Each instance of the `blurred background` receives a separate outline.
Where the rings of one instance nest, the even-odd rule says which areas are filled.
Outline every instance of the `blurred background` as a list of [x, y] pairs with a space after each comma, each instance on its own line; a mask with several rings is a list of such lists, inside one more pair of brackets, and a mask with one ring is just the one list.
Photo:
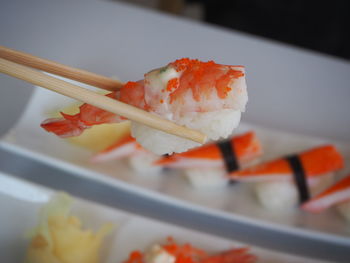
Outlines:
[[344, 0], [322, 1], [317, 1], [311, 0], [307, 1], [301, 0], [286, 1], [274, 0], [233, 0], [229, 1], [223, 0], [111, 0], [114, 1], [122, 1], [172, 14], [210, 23], [233, 29], [250, 34], [256, 35], [273, 40], [342, 58], [350, 60], [350, 15], [348, 14], [350, 9], [350, 1]]

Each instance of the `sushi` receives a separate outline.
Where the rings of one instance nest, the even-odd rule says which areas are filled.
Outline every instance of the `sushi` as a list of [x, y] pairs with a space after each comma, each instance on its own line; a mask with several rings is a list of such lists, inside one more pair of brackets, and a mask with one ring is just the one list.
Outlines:
[[255, 133], [251, 131], [246, 133], [235, 136], [227, 140], [215, 143], [209, 143], [200, 147], [195, 148], [183, 153], [174, 154], [170, 156], [164, 157], [156, 161], [154, 165], [159, 165], [171, 168], [223, 168], [230, 172], [237, 170], [239, 166], [252, 160], [262, 154], [262, 147]]
[[133, 251], [129, 254], [129, 258], [122, 262], [125, 263], [187, 263], [208, 263], [223, 262], [221, 263], [229, 262], [252, 263], [257, 262], [257, 257], [249, 251], [249, 247], [234, 248], [221, 252], [213, 254], [209, 254], [209, 253], [188, 243], [182, 244], [177, 243], [172, 237], [168, 237], [166, 244], [155, 244], [149, 249], [145, 252], [142, 252], [138, 250]]
[[[225, 167], [230, 171], [238, 168], [259, 156], [262, 152], [261, 146], [254, 132], [248, 132], [244, 134], [239, 135], [227, 140], [216, 143], [210, 143], [201, 147], [196, 148], [184, 153], [174, 154], [170, 156], [166, 156], [161, 158], [142, 147], [130, 134], [93, 156], [92, 162], [102, 162], [121, 159], [127, 159], [131, 167], [140, 174], [144, 174], [157, 173], [161, 171], [163, 167], [172, 168], [186, 168], [185, 172], [192, 185], [201, 188], [215, 187], [226, 185], [228, 181], [227, 173]], [[231, 147], [230, 151], [226, 150]]]
[[324, 191], [317, 195], [301, 206], [304, 210], [315, 213], [321, 212], [333, 206], [336, 206], [340, 214], [350, 223], [350, 174], [344, 178], [333, 185]]
[[155, 174], [159, 173], [162, 169], [162, 167], [153, 165], [153, 162], [157, 160], [159, 156], [154, 154], [150, 151], [146, 150], [139, 144], [136, 141], [129, 133], [125, 137], [119, 140], [105, 149], [98, 153], [94, 155], [91, 159], [92, 162], [97, 163], [116, 160], [123, 159], [127, 159], [130, 166], [134, 170], [139, 174]]
[[[245, 71], [243, 66], [231, 66], [217, 64], [213, 61], [203, 62], [193, 59], [184, 58], [175, 61], [162, 68], [153, 70], [144, 75], [144, 79], [136, 82], [128, 82], [119, 90], [106, 95], [111, 98], [127, 103], [189, 128], [196, 129], [206, 134], [210, 140], [217, 140], [221, 138], [227, 138], [238, 125], [241, 117], [241, 112], [244, 112], [248, 98], [245, 77]], [[52, 118], [44, 121], [41, 125], [47, 132], [52, 132], [61, 137], [78, 136], [86, 129], [94, 125], [105, 123], [112, 123], [124, 121], [122, 117], [87, 104], [83, 104], [80, 108], [80, 112], [74, 115], [62, 114], [62, 118]], [[162, 132], [138, 123], [132, 122], [131, 127], [132, 136], [145, 148], [157, 154], [169, 154], [175, 152], [183, 152], [200, 144]]]
[[172, 168], [183, 169], [186, 176], [193, 187], [202, 189], [217, 188], [227, 185], [229, 181], [228, 173], [232, 172], [241, 168], [250, 163], [262, 154], [262, 147], [255, 133], [251, 131], [246, 133], [238, 135], [226, 140], [215, 143], [209, 143], [201, 147], [195, 148], [183, 153], [173, 154], [173, 155], [161, 158], [155, 162], [155, 165], [166, 166], [164, 167]]
[[284, 209], [293, 207], [298, 203], [304, 203], [309, 199], [311, 194], [319, 192], [331, 183], [333, 179], [332, 173], [343, 168], [344, 164], [342, 156], [333, 145], [325, 145], [297, 154], [274, 160], [238, 171], [233, 172], [229, 175], [232, 179], [245, 182], [255, 182], [255, 189], [256, 195], [260, 203], [265, 207], [271, 209]]

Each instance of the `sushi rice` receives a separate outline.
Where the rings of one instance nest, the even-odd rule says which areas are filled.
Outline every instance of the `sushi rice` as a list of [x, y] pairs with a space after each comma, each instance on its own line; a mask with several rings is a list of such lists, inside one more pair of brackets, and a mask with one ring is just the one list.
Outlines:
[[[225, 109], [220, 111], [201, 113], [189, 113], [180, 120], [179, 119], [179, 124], [186, 126], [186, 127], [196, 129], [206, 134], [213, 140], [217, 140], [221, 138], [225, 138], [232, 134], [233, 130], [240, 124], [241, 112], [234, 110]], [[133, 137], [137, 138], [137, 141], [146, 149], [152, 149], [152, 152], [160, 155], [165, 153], [180, 152], [188, 151], [188, 149], [200, 146], [200, 144], [174, 135], [163, 132], [135, 122], [131, 122], [131, 133]]]
[[[297, 207], [299, 200], [299, 193], [294, 181], [287, 179], [282, 179], [276, 180], [268, 180], [264, 182], [255, 183], [254, 188], [255, 194], [260, 204], [265, 208], [272, 210], [285, 210]], [[317, 178], [312, 178], [307, 180], [309, 189], [312, 196], [316, 195], [331, 185], [334, 181], [334, 173], [327, 173], [327, 174], [320, 176]]]
[[162, 167], [153, 165], [153, 162], [159, 158], [158, 156], [153, 154], [149, 152], [142, 152], [134, 155], [132, 155], [128, 158], [128, 162], [130, 166], [137, 174], [144, 175], [150, 175], [154, 174], [154, 175], [158, 174], [162, 171]]
[[296, 206], [298, 202], [298, 192], [293, 182], [286, 180], [279, 180], [277, 181], [271, 181], [256, 183], [254, 188], [256, 197], [261, 205], [265, 208], [272, 210], [279, 210], [290, 209]]
[[186, 177], [192, 186], [197, 189], [218, 189], [224, 187], [228, 185], [229, 179], [227, 175], [227, 173], [224, 169], [216, 168], [201, 169], [199, 168], [195, 168], [191, 169], [188, 169], [184, 170]]

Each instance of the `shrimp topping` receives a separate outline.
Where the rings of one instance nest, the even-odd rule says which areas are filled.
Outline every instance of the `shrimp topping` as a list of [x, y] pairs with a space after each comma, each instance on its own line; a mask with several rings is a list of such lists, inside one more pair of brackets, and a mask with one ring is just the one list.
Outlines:
[[[222, 99], [226, 98], [231, 90], [230, 86], [233, 79], [237, 79], [244, 76], [244, 74], [241, 70], [233, 69], [229, 66], [226, 67], [215, 63], [214, 61], [202, 62], [196, 59], [183, 58], [169, 64], [175, 68], [177, 72], [181, 72], [181, 76], [179, 80], [179, 85], [174, 85], [172, 82], [167, 85], [171, 87], [170, 104], [177, 97], [183, 96], [188, 89], [192, 90], [194, 100], [200, 101], [200, 93], [208, 93], [211, 91], [211, 87], [215, 87], [219, 98]], [[178, 87], [175, 90], [174, 87]]]

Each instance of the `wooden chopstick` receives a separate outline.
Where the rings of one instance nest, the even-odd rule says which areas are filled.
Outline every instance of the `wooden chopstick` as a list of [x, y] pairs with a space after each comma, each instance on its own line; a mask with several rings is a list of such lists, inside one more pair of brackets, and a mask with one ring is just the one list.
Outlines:
[[0, 72], [50, 90], [92, 105], [105, 110], [111, 112], [156, 129], [203, 144], [206, 140], [206, 135], [194, 130], [181, 126], [140, 109], [130, 105], [96, 93], [87, 89], [77, 86], [22, 65], [0, 58]]
[[111, 91], [119, 89], [122, 85], [120, 81], [103, 76], [80, 69], [61, 64], [53, 61], [44, 59], [30, 54], [19, 51], [13, 50], [3, 46], [0, 46], [0, 58], [2, 58], [13, 62], [33, 68], [47, 72], [84, 83], [90, 85], [103, 89], [109, 90]]

